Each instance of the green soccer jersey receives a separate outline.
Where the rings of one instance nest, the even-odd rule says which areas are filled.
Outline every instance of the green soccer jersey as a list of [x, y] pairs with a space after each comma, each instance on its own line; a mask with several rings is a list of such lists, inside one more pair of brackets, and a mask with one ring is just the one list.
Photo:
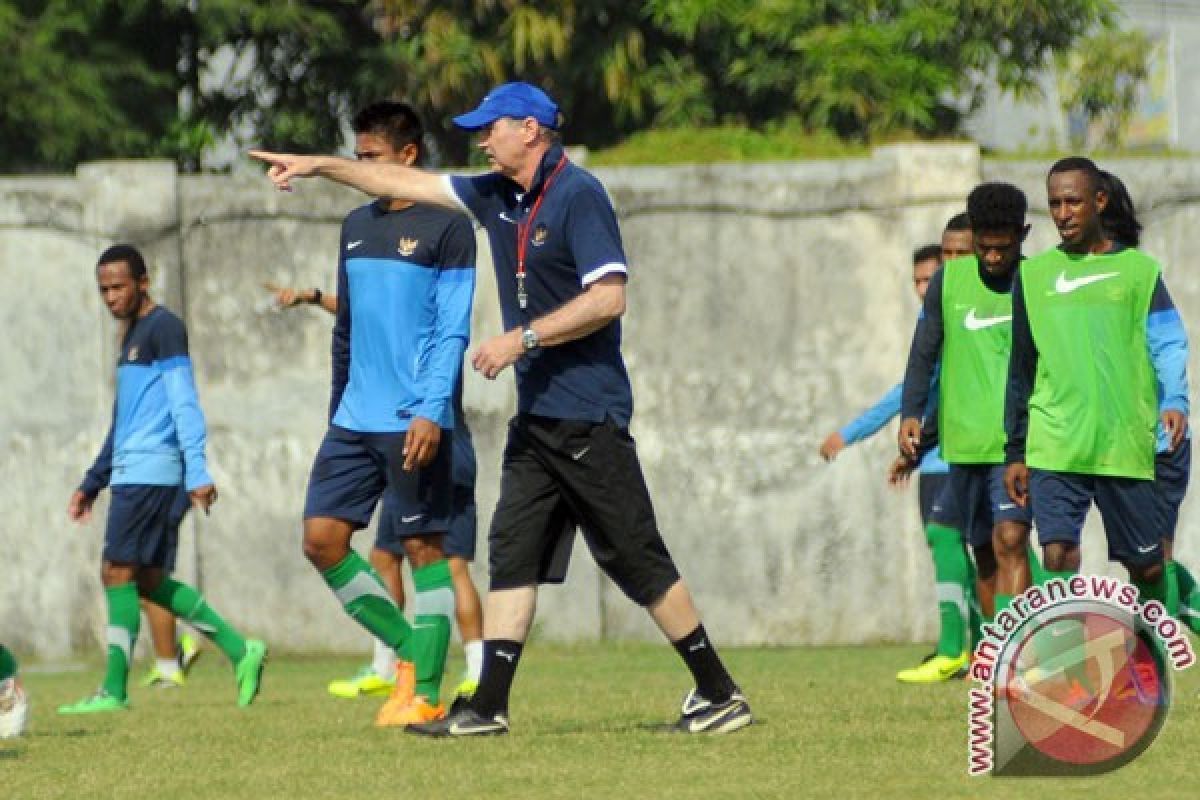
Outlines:
[[1155, 436], [1157, 417], [1157, 383], [1147, 344], [1146, 320], [1160, 270], [1155, 261], [1134, 248], [1102, 255], [1069, 254], [1055, 248], [1026, 261], [1021, 270], [1022, 295], [1038, 360], [1029, 406], [1026, 464], [1043, 470], [1143, 479], [1154, 478]]
[[1011, 342], [1012, 296], [1010, 291], [996, 292], [983, 282], [976, 256], [969, 256], [948, 261], [943, 268], [942, 312], [943, 322], [942, 366], [939, 400], [939, 428], [944, 460], [950, 463], [969, 464], [999, 464], [1004, 462], [1004, 402]]

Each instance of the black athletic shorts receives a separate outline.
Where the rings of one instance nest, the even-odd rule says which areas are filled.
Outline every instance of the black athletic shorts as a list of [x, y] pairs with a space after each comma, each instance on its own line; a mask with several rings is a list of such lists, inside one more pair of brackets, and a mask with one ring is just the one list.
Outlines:
[[516, 588], [543, 583], [561, 583], [565, 578], [575, 526], [579, 527], [598, 566], [634, 601], [645, 607], [660, 599], [680, 577], [658, 529], [632, 436], [610, 419], [601, 424], [519, 414], [509, 422], [508, 439], [503, 456], [501, 488], [489, 535], [489, 569], [492, 589]]

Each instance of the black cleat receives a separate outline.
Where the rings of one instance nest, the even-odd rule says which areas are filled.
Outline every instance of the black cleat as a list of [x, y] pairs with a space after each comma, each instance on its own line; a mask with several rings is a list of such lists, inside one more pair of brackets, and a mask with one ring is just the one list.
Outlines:
[[701, 695], [693, 688], [684, 699], [680, 717], [674, 728], [677, 732], [690, 733], [730, 733], [749, 725], [754, 721], [748, 702], [740, 690], [735, 690], [727, 700], [719, 703], [714, 703]]
[[509, 733], [509, 723], [506, 715], [502, 712], [490, 717], [483, 716], [467, 705], [457, 710], [453, 710], [443, 719], [434, 722], [408, 725], [404, 730], [408, 733], [434, 738], [501, 735]]

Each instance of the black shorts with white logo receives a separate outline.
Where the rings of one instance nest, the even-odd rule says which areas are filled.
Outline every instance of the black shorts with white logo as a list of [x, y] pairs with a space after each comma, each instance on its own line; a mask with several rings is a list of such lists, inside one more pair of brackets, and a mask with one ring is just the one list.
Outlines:
[[610, 419], [601, 424], [519, 414], [510, 421], [503, 459], [501, 488], [489, 535], [489, 567], [492, 589], [516, 588], [543, 583], [560, 583], [565, 579], [575, 527], [579, 527], [598, 566], [633, 600], [644, 607], [660, 599], [680, 577], [658, 529], [632, 436]]

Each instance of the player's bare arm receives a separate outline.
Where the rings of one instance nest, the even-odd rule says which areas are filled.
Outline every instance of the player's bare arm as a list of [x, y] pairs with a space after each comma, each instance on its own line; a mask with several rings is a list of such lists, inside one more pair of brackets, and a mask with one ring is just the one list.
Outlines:
[[372, 196], [439, 206], [460, 211], [459, 205], [440, 176], [420, 169], [399, 164], [359, 161], [335, 157], [276, 153], [252, 149], [248, 155], [270, 165], [267, 176], [279, 190], [290, 191], [292, 178], [322, 177], [360, 190]]
[[[582, 293], [552, 312], [533, 321], [529, 326], [537, 335], [540, 347], [550, 347], [585, 337], [620, 317], [625, 311], [625, 276], [620, 274], [609, 274], [592, 284]], [[516, 362], [525, 352], [521, 328], [515, 328], [505, 333], [488, 339], [478, 347], [472, 357], [472, 366], [486, 378], [493, 379], [509, 366]]]

